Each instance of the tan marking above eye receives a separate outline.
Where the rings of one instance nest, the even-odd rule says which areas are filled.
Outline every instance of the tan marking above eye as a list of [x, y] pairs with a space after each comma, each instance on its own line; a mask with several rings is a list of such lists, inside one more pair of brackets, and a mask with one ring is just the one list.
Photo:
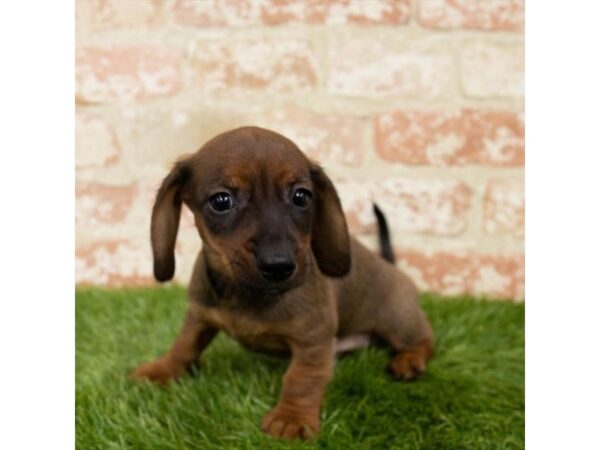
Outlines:
[[292, 171], [288, 170], [283, 170], [277, 174], [274, 178], [275, 182], [280, 185], [286, 186], [290, 186], [296, 184], [307, 182], [309, 179]]
[[243, 184], [240, 179], [241, 178], [235, 177], [228, 177], [221, 180], [219, 184], [226, 188], [231, 189], [238, 189]]

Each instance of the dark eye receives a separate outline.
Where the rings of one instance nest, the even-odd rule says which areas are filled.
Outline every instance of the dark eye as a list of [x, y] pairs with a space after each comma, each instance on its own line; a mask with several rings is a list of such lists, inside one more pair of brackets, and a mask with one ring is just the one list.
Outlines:
[[294, 191], [292, 197], [292, 201], [297, 207], [304, 208], [308, 207], [312, 199], [312, 193], [304, 188], [299, 188]]
[[211, 208], [216, 212], [221, 213], [225, 212], [229, 210], [233, 207], [233, 199], [231, 195], [227, 193], [223, 192], [219, 192], [210, 197], [209, 202]]

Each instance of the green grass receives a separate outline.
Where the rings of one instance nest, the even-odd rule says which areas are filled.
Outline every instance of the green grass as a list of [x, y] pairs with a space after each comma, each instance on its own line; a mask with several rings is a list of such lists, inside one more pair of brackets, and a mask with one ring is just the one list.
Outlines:
[[385, 349], [371, 348], [359, 351], [337, 362], [334, 379], [328, 387], [322, 415], [322, 429], [317, 439], [306, 444], [275, 441], [258, 430], [261, 418], [276, 402], [287, 361], [249, 352], [221, 333], [203, 355], [200, 372], [164, 389], [148, 384], [138, 384], [127, 380], [127, 373], [139, 363], [149, 360], [168, 349], [178, 330], [185, 310], [185, 291], [178, 287], [156, 289], [116, 290], [82, 289], [76, 292], [76, 441], [78, 449], [229, 449], [329, 448], [336, 449], [515, 449], [524, 447], [524, 305], [461, 299], [446, 300], [432, 295], [424, 295], [421, 300], [437, 334], [437, 352], [424, 378], [411, 384], [393, 381], [384, 373], [389, 357]]

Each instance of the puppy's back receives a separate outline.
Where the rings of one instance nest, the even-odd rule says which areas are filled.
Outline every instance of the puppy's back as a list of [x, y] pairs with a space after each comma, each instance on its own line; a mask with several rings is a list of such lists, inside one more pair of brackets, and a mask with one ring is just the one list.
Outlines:
[[352, 266], [350, 271], [345, 277], [331, 280], [335, 288], [338, 313], [338, 336], [371, 332], [384, 314], [395, 306], [416, 304], [418, 292], [413, 282], [395, 266], [367, 248], [352, 236], [351, 243]]

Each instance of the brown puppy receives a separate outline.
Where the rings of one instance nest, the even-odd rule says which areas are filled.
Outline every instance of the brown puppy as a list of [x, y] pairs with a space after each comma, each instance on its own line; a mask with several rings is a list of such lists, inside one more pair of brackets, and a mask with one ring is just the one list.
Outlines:
[[[280, 353], [291, 353], [291, 363], [284, 377], [279, 403], [263, 420], [261, 429], [276, 437], [307, 437], [318, 430], [320, 409], [326, 386], [332, 376], [335, 351], [347, 350], [366, 343], [365, 336], [381, 338], [395, 351], [389, 366], [392, 375], [409, 380], [421, 374], [433, 352], [434, 335], [417, 301], [417, 291], [410, 279], [381, 257], [373, 254], [349, 235], [338, 196], [330, 180], [319, 166], [309, 161], [293, 142], [274, 132], [254, 127], [244, 127], [221, 134], [207, 143], [194, 155], [177, 163], [160, 187], [153, 210], [151, 232], [155, 276], [160, 282], [171, 279], [175, 271], [174, 249], [182, 202], [193, 212], [204, 245], [196, 262], [189, 288], [189, 309], [179, 336], [168, 353], [140, 367], [133, 373], [133, 377], [165, 383], [180, 376], [196, 363], [200, 354], [220, 329], [251, 349]], [[393, 259], [383, 215], [376, 209], [384, 257]]]

